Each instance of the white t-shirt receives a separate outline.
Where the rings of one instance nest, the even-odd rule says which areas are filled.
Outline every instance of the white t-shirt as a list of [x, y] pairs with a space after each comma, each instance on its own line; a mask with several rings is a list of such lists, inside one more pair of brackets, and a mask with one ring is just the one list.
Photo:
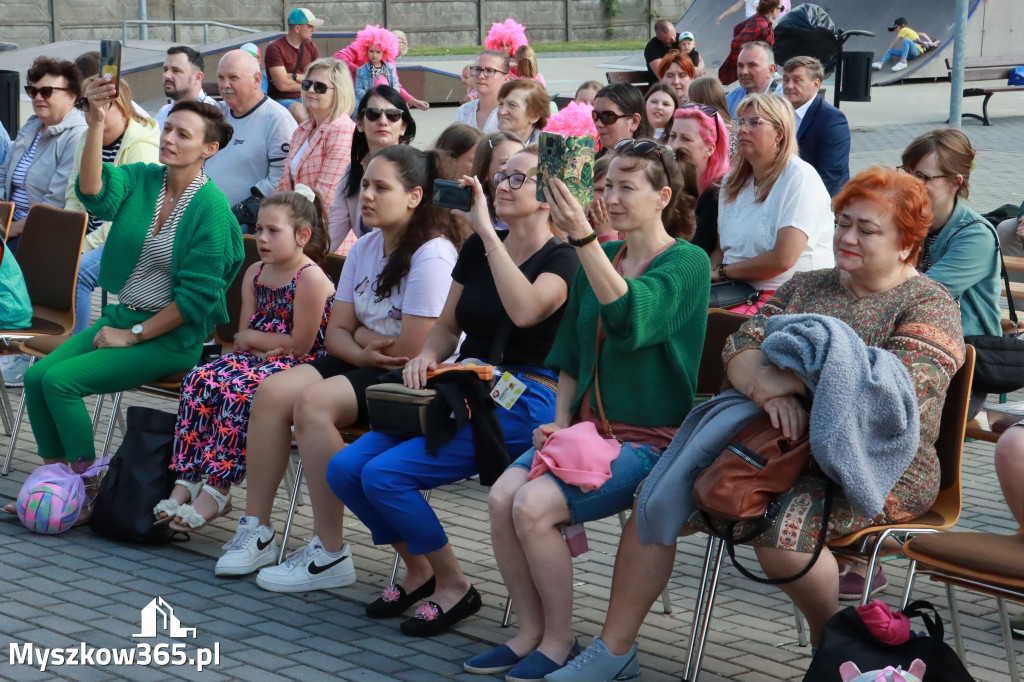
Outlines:
[[760, 1], [761, 0], [745, 0], [745, 6], [746, 18], [748, 19], [755, 14]]
[[741, 191], [735, 201], [726, 201], [724, 191], [719, 194], [719, 238], [725, 264], [746, 260], [775, 249], [779, 228], [794, 227], [808, 235], [808, 241], [793, 268], [769, 280], [749, 282], [757, 289], [774, 290], [791, 278], [793, 273], [833, 267], [835, 263], [832, 247], [834, 221], [829, 194], [815, 169], [797, 156], [792, 158], [763, 203], [755, 203], [755, 192], [752, 179]]
[[443, 309], [451, 284], [451, 273], [458, 256], [456, 248], [449, 240], [439, 237], [425, 242], [413, 255], [408, 273], [397, 290], [393, 289], [387, 297], [378, 302], [373, 286], [388, 259], [384, 256], [384, 236], [380, 230], [375, 229], [359, 239], [352, 248], [344, 264], [335, 299], [354, 304], [357, 319], [370, 330], [379, 334], [397, 336], [401, 330], [401, 320], [404, 313], [425, 317], [438, 317]]

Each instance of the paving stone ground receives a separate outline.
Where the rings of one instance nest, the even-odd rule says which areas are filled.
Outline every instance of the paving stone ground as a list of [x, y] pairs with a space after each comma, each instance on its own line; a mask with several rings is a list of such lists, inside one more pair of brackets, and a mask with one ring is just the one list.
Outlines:
[[[0, 520], [0, 680], [171, 680], [397, 680], [414, 681], [482, 679], [462, 672], [461, 662], [508, 637], [499, 624], [506, 596], [488, 541], [486, 490], [473, 481], [437, 489], [431, 498], [467, 574], [483, 595], [484, 608], [454, 631], [426, 641], [401, 636], [395, 622], [366, 620], [361, 610], [389, 580], [393, 553], [372, 546], [365, 527], [349, 515], [343, 520], [359, 574], [357, 584], [341, 590], [285, 595], [259, 590], [253, 577], [225, 580], [212, 575], [220, 546], [232, 536], [239, 511], [179, 543], [157, 546], [127, 546], [96, 537], [85, 528], [54, 537], [31, 534], [12, 516]], [[809, 660], [809, 649], [797, 645], [790, 602], [776, 589], [752, 583], [726, 567], [706, 650], [702, 681], [801, 680]], [[11, 663], [12, 647], [31, 643], [38, 647], [132, 647], [140, 627], [140, 610], [157, 596], [169, 603], [183, 626], [197, 629], [196, 639], [147, 639], [152, 645], [185, 642], [188, 657], [199, 648], [219, 647], [220, 661], [199, 674], [191, 667], [94, 665], [46, 669]], [[673, 612], [665, 615], [657, 604], [647, 618], [639, 638], [644, 681], [680, 679], [705, 544], [700, 538], [682, 540], [670, 584]], [[979, 153], [972, 181], [971, 205], [983, 210], [1021, 200], [1020, 162], [1024, 148], [1024, 116], [1005, 116], [988, 129], [969, 122], [967, 129]], [[575, 560], [575, 627], [584, 646], [599, 632], [605, 612], [619, 530], [615, 518], [588, 525], [591, 551]], [[965, 505], [959, 528], [1011, 532], [1016, 528], [1001, 498], [993, 468], [991, 444], [967, 443], [963, 470]], [[1009, 678], [993, 600], [961, 592], [960, 604], [970, 670], [980, 682], [1000, 682]], [[854, 125], [852, 171], [878, 163], [896, 165], [901, 150], [914, 136], [939, 125], [935, 123]], [[0, 502], [12, 500], [36, 461], [30, 428], [19, 438], [10, 475], [0, 480]], [[310, 508], [300, 506], [289, 546], [295, 549], [312, 537]], [[884, 596], [892, 603], [898, 601], [906, 560], [886, 563], [891, 586]], [[926, 579], [918, 580], [915, 595], [933, 600], [946, 615], [944, 592]], [[172, 401], [133, 393], [125, 403], [176, 410]], [[275, 524], [281, 529], [289, 501], [283, 488], [276, 501]], [[244, 508], [244, 487], [235, 491], [235, 510]], [[740, 557], [752, 563], [753, 555], [741, 548]], [[0, 435], [2, 452], [10, 439]]]

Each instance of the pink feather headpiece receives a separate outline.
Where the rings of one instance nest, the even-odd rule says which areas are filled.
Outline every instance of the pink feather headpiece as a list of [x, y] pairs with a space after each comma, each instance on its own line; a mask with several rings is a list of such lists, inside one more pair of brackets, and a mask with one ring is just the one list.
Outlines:
[[511, 44], [507, 56], [512, 57], [518, 48], [528, 43], [524, 27], [509, 17], [502, 23], [493, 23], [485, 41], [485, 47], [490, 50], [502, 51], [501, 46], [505, 43]]
[[366, 63], [368, 59], [368, 48], [372, 45], [382, 50], [384, 62], [394, 63], [398, 55], [399, 42], [396, 36], [388, 30], [377, 25], [368, 25], [358, 32], [353, 44], [357, 50], [362, 63]]
[[595, 140], [595, 149], [600, 151], [601, 147], [597, 131], [592, 116], [593, 107], [587, 104], [578, 102], [571, 102], [567, 106], [550, 117], [543, 131], [557, 133], [566, 136], [592, 136]]

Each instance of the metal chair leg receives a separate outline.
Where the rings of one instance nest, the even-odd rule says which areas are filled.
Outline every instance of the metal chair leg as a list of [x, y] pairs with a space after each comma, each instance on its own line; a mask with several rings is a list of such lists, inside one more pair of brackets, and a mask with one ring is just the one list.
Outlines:
[[966, 655], [959, 618], [959, 612], [955, 589], [952, 584], [946, 582], [946, 587], [947, 599], [950, 611], [950, 618], [951, 628], [953, 632], [955, 647], [957, 653], [961, 660], [966, 663]]
[[724, 544], [720, 539], [709, 536], [702, 577], [694, 612], [694, 618], [683, 675], [683, 682], [697, 682], [699, 677], [704, 647], [712, 614], [723, 554]]
[[506, 605], [504, 611], [503, 617], [501, 623], [501, 627], [506, 628], [508, 627], [510, 622], [512, 610], [512, 602], [511, 597], [508, 597]]
[[4, 384], [0, 380], [0, 419], [2, 422], [5, 434], [10, 435], [12, 430], [13, 422], [13, 412], [9, 395]]
[[917, 573], [917, 562], [914, 560], [910, 560], [905, 584], [900, 603], [900, 611], [905, 610], [910, 600], [910, 598]]
[[1008, 663], [1011, 682], [1020, 682], [1019, 672], [1017, 662], [1017, 658], [1014, 646], [1005, 600], [1001, 598], [997, 598], [997, 603], [1006, 654]]
[[809, 642], [807, 633], [806, 631], [804, 619], [802, 614], [794, 603], [793, 606], [794, 622], [798, 637], [798, 642], [799, 646], [804, 647], [808, 646]]
[[98, 429], [102, 414], [103, 403], [105, 402], [106, 394], [98, 394], [96, 397], [92, 420], [92, 427], [94, 439]]
[[0, 475], [4, 476], [8, 475], [10, 465], [16, 445], [18, 434], [25, 410], [25, 394], [23, 390], [18, 410], [15, 417], [11, 431], [9, 446]]
[[111, 414], [106, 433], [102, 449], [99, 456], [101, 458], [106, 456], [112, 439], [114, 427], [119, 413], [122, 396], [122, 392], [116, 392], [114, 396], [111, 410]]
[[289, 508], [282, 536], [278, 559], [278, 564], [283, 562], [287, 547], [288, 540], [297, 504], [302, 478], [302, 464], [301, 458], [295, 468], [294, 475], [294, 482], [292, 488]]

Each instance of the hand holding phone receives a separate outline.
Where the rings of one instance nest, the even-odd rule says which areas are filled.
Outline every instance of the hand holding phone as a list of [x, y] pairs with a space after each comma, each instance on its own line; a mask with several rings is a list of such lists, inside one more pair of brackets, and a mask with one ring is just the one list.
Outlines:
[[121, 53], [122, 47], [120, 41], [116, 40], [101, 40], [100, 59], [100, 77], [109, 77], [115, 86], [115, 98], [118, 94], [116, 88], [119, 81], [121, 69]]
[[433, 183], [432, 200], [435, 205], [442, 208], [449, 208], [469, 212], [472, 206], [472, 188], [468, 186], [460, 186], [458, 182], [441, 179], [435, 179]]

